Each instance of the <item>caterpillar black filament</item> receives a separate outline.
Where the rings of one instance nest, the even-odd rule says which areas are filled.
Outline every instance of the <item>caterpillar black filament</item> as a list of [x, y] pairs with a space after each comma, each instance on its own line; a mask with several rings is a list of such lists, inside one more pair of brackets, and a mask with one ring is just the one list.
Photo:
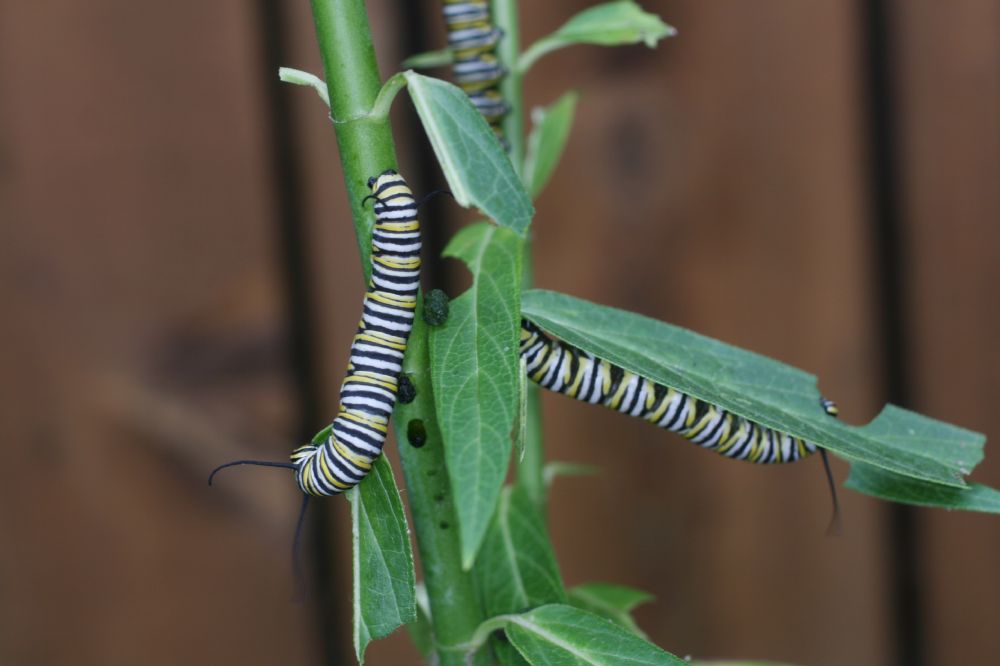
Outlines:
[[390, 169], [368, 181], [374, 203], [375, 221], [372, 244], [372, 272], [368, 290], [364, 297], [362, 318], [352, 344], [347, 374], [341, 388], [339, 411], [331, 426], [328, 437], [320, 443], [301, 446], [293, 451], [290, 464], [244, 460], [223, 464], [212, 473], [233, 465], [252, 464], [292, 468], [300, 489], [308, 495], [327, 496], [345, 492], [359, 483], [369, 472], [382, 451], [388, 429], [388, 422], [395, 405], [404, 354], [413, 323], [419, 282], [421, 240], [416, 201], [402, 177]]
[[[592, 404], [602, 404], [623, 413], [638, 417], [681, 435], [704, 448], [713, 450], [727, 457], [764, 464], [794, 462], [813, 454], [819, 447], [802, 439], [766, 427], [674, 389], [651, 381], [575, 347], [552, 339], [530, 321], [522, 320], [520, 339], [520, 355], [525, 359], [528, 375], [533, 381], [546, 388]], [[838, 410], [833, 402], [823, 398], [821, 406], [827, 414], [835, 416]]]
[[443, 9], [453, 61], [453, 72], [457, 85], [467, 94], [474, 105], [486, 119], [501, 140], [503, 135], [500, 123], [509, 108], [498, 89], [499, 82], [506, 72], [495, 55], [495, 49], [502, 32], [491, 24], [488, 0], [445, 0]]

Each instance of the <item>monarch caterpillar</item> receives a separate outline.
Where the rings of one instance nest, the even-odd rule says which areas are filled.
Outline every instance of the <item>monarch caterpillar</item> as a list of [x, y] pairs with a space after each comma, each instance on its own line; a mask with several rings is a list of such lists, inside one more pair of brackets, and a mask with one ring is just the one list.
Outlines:
[[488, 0], [445, 0], [443, 8], [449, 43], [453, 56], [453, 73], [457, 84], [468, 96], [473, 104], [486, 119], [498, 137], [503, 139], [500, 121], [509, 109], [497, 87], [506, 72], [494, 52], [502, 33], [491, 24]]
[[[796, 462], [820, 450], [833, 497], [835, 522], [839, 512], [835, 490], [825, 449], [797, 437], [772, 429], [672, 388], [649, 380], [568, 344], [552, 339], [530, 321], [522, 319], [520, 337], [520, 355], [524, 359], [528, 376], [542, 387], [591, 404], [601, 404], [677, 433], [704, 448], [713, 450], [726, 457], [762, 464]], [[839, 410], [833, 401], [821, 397], [820, 406], [828, 415], [836, 416]]]
[[413, 322], [419, 284], [421, 238], [417, 211], [418, 205], [403, 178], [395, 171], [390, 169], [367, 181], [372, 193], [366, 199], [374, 199], [375, 222], [372, 243], [372, 271], [368, 291], [364, 296], [362, 318], [352, 344], [347, 373], [341, 388], [339, 411], [330, 428], [329, 436], [319, 444], [312, 443], [296, 448], [291, 455], [291, 463], [243, 460], [227, 463], [215, 469], [209, 479], [225, 467], [248, 464], [294, 469], [297, 485], [308, 496], [327, 496], [342, 493], [357, 485], [369, 472], [382, 451], [388, 429], [388, 422], [395, 405], [404, 353]]

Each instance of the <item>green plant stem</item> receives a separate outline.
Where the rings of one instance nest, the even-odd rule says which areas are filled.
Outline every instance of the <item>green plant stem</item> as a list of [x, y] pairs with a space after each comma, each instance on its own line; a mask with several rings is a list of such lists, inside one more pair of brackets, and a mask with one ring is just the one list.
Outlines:
[[361, 0], [311, 0], [314, 21], [322, 58], [334, 124], [365, 280], [370, 277], [370, 257], [373, 214], [364, 207], [363, 200], [368, 193], [367, 179], [397, 165], [388, 118], [368, 118], [381, 87], [381, 83], [365, 6]]
[[[525, 115], [523, 89], [523, 78], [517, 66], [520, 48], [517, 0], [493, 0], [492, 8], [495, 25], [503, 31], [504, 35], [498, 45], [498, 57], [508, 71], [501, 82], [501, 91], [510, 108], [503, 121], [504, 134], [510, 146], [510, 157], [517, 173], [522, 176], [526, 139], [524, 121]], [[527, 385], [526, 409], [527, 426], [524, 445], [524, 454], [518, 466], [517, 484], [524, 488], [543, 516], [545, 515], [546, 493], [543, 475], [544, 457], [542, 442], [540, 392], [534, 384]], [[533, 286], [533, 269], [530, 239], [525, 239], [523, 251], [524, 272], [522, 286], [526, 290]]]
[[497, 56], [506, 69], [506, 74], [501, 81], [500, 90], [510, 109], [503, 119], [504, 134], [510, 146], [510, 155], [515, 171], [522, 174], [525, 151], [524, 110], [522, 77], [517, 68], [520, 46], [518, 14], [518, 0], [493, 0], [492, 11], [494, 24], [504, 32], [497, 49]]
[[[547, 488], [544, 478], [544, 451], [543, 447], [540, 395], [539, 387], [532, 382], [528, 381], [526, 388], [526, 429], [523, 455], [519, 463], [516, 483], [525, 490], [528, 496], [539, 510], [540, 515], [545, 519], [547, 503]], [[532, 277], [530, 247], [530, 241], [526, 240], [524, 250], [524, 266], [523, 289], [532, 287]]]
[[[436, 644], [440, 647], [439, 664], [464, 664], [462, 654], [447, 647], [466, 643], [483, 618], [470, 573], [462, 570], [456, 520], [445, 468], [441, 439], [434, 418], [434, 406], [428, 367], [427, 330], [418, 313], [404, 364], [418, 395], [410, 405], [399, 405], [394, 415], [426, 587], [428, 592]], [[365, 277], [369, 279], [372, 215], [361, 203], [368, 193], [367, 179], [397, 165], [390, 127], [386, 117], [369, 117], [381, 87], [364, 0], [310, 0], [323, 62], [333, 119]], [[414, 418], [423, 420], [427, 444], [419, 450], [406, 443], [406, 426]]]
[[[404, 363], [404, 370], [417, 392], [412, 403], [397, 406], [393, 418], [421, 560], [424, 579], [431, 608], [431, 618], [440, 665], [464, 664], [464, 653], [459, 647], [467, 642], [483, 618], [472, 574], [462, 570], [458, 525], [444, 457], [443, 442], [436, 420], [431, 383], [427, 325], [422, 321], [422, 304], [417, 312]], [[489, 664], [489, 654], [479, 654], [474, 663]], [[412, 439], [414, 434], [423, 435], [422, 441]]]

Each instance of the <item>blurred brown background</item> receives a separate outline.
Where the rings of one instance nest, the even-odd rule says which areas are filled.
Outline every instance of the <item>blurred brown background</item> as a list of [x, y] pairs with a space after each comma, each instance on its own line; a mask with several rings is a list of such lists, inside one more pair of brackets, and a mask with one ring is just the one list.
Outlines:
[[[211, 490], [204, 481], [212, 466], [236, 457], [278, 458], [331, 417], [363, 291], [332, 130], [312, 92], [276, 84], [277, 64], [320, 71], [306, 0], [171, 2], [0, 0], [0, 419], [4, 438], [0, 490], [0, 664], [350, 663], [348, 514], [343, 500], [328, 501], [306, 546], [315, 561], [310, 599], [295, 603], [289, 551], [298, 499], [285, 474], [235, 469]], [[866, 423], [889, 397], [928, 414], [997, 436], [1000, 375], [1000, 266], [1000, 3], [993, 1], [767, 2], [647, 0], [681, 35], [656, 49], [579, 47], [545, 58], [526, 82], [529, 102], [546, 105], [571, 86], [583, 94], [563, 166], [537, 204], [537, 284], [667, 320], [814, 371], [849, 422]], [[601, 465], [601, 478], [560, 480], [554, 489], [551, 524], [567, 584], [603, 579], [647, 589], [658, 598], [638, 611], [639, 622], [659, 644], [682, 656], [768, 658], [803, 665], [1000, 664], [1000, 521], [995, 517], [898, 508], [844, 491], [844, 535], [825, 537], [829, 503], [818, 461], [773, 469], [730, 463], [641, 423], [556, 396], [545, 396], [549, 457]], [[436, 4], [369, 2], [384, 74], [410, 52], [443, 44]], [[419, 191], [442, 186], [404, 95], [394, 111], [402, 166]], [[523, 2], [524, 43], [539, 38], [589, 2]], [[370, 664], [416, 663], [403, 631], [369, 649]], [[430, 205], [424, 221], [442, 243], [443, 217], [462, 218], [447, 201]], [[1000, 487], [1000, 458], [991, 445], [974, 479]], [[447, 286], [440, 271], [424, 284]]]

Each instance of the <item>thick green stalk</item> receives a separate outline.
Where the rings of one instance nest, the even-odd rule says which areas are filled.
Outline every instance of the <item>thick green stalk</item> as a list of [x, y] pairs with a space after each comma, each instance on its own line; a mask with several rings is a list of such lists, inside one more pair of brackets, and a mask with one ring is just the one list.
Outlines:
[[[416, 390], [416, 399], [408, 405], [398, 405], [394, 417], [424, 576], [431, 607], [433, 627], [441, 665], [464, 664], [463, 654], [447, 647], [466, 643], [483, 618], [470, 573], [462, 570], [456, 518], [450, 492], [439, 431], [435, 421], [427, 349], [427, 328], [418, 315], [409, 343], [404, 368]], [[367, 179], [397, 165], [390, 127], [386, 118], [372, 119], [368, 117], [381, 86], [364, 0], [311, 0], [318, 40], [322, 56], [336, 134], [366, 281], [370, 275], [372, 213], [361, 204], [368, 192]], [[425, 445], [418, 449], [407, 443], [408, 425], [417, 419], [423, 422]]]
[[[516, 172], [522, 175], [525, 152], [525, 142], [523, 81], [517, 65], [520, 50], [517, 0], [494, 0], [492, 5], [493, 21], [505, 33], [499, 43], [498, 56], [508, 71], [501, 83], [501, 91], [510, 108], [503, 121], [504, 134], [510, 146], [510, 156]], [[527, 388], [526, 409], [527, 426], [524, 445], [524, 454], [518, 466], [517, 484], [522, 486], [540, 510], [541, 514], [545, 515], [546, 495], [543, 475], [544, 467], [544, 455], [542, 443], [540, 393], [537, 386], [529, 383]], [[530, 241], [526, 239], [523, 252], [524, 275], [522, 285], [524, 289], [531, 288], [533, 280], [532, 256]]]
[[365, 6], [362, 0], [311, 0], [313, 15], [330, 101], [331, 116], [334, 123], [365, 279], [370, 277], [370, 258], [373, 215], [362, 203], [368, 192], [367, 179], [397, 165], [388, 118], [372, 119], [367, 117], [381, 87], [381, 83]]
[[[430, 603], [435, 642], [438, 649], [439, 663], [443, 665], [465, 665], [464, 652], [459, 646], [464, 645], [484, 618], [477, 600], [472, 572], [462, 572], [459, 532], [444, 456], [443, 439], [436, 421], [431, 383], [427, 325], [422, 321], [422, 307], [419, 307], [404, 363], [404, 371], [416, 390], [416, 397], [411, 403], [397, 406], [393, 416], [396, 437], [403, 465], [409, 502], [413, 517], [423, 573]], [[477, 654], [476, 664], [489, 664], [489, 654]]]

